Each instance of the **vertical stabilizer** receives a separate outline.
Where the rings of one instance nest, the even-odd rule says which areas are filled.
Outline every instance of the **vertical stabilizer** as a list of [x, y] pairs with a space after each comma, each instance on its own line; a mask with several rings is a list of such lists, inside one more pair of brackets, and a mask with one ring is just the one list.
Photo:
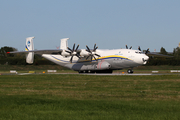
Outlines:
[[67, 40], [70, 38], [65, 38], [61, 39], [60, 49], [67, 49], [68, 45], [68, 44]]
[[[33, 39], [36, 37], [29, 37], [27, 38], [26, 39], [26, 43], [25, 50], [28, 51], [34, 50], [34, 48]], [[26, 57], [26, 62], [30, 64], [32, 64], [34, 60], [34, 52], [29, 52]]]

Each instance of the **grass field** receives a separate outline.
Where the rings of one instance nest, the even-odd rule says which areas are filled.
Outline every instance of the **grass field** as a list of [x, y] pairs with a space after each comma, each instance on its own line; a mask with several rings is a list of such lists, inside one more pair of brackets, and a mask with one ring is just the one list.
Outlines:
[[180, 120], [180, 75], [170, 75], [148, 76], [99, 76], [81, 75], [77, 74], [73, 75], [55, 75], [49, 74], [39, 75], [26, 75], [22, 76], [16, 75], [0, 75], [0, 120], [39, 120], [54, 119], [85, 120], [118, 120], [122, 119], [129, 120]]
[[[0, 65], [0, 74], [5, 73], [9, 73], [11, 69], [12, 70], [16, 70], [19, 73], [26, 73], [30, 71], [35, 71], [36, 73], [40, 73], [47, 72], [47, 70], [57, 70], [58, 73], [79, 73], [76, 71], [70, 70], [61, 66], [57, 65]], [[158, 73], [170, 73], [170, 70], [180, 70], [180, 66], [170, 66], [164, 65], [162, 66], [143, 66], [135, 67], [134, 69], [134, 73], [152, 73], [153, 70], [158, 71], [160, 72]], [[120, 73], [125, 72], [126, 74], [127, 70], [128, 69], [124, 69], [122, 70], [116, 70], [112, 72], [116, 73]]]

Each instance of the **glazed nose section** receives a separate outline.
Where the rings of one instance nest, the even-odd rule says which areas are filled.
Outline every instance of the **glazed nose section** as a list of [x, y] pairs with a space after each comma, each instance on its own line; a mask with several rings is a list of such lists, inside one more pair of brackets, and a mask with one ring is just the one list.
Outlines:
[[146, 64], [149, 59], [149, 58], [146, 54], [145, 56], [143, 56], [142, 60], [144, 65], [145, 64]]

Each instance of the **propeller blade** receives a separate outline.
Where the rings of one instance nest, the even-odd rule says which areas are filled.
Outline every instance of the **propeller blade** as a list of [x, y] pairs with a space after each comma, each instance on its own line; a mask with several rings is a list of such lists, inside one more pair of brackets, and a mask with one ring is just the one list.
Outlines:
[[73, 52], [68, 46], [67, 49], [71, 51], [72, 52]]
[[75, 51], [79, 50], [78, 49], [79, 45], [78, 43], [78, 46], [77, 46]]
[[87, 51], [91, 53], [91, 52], [88, 46], [86, 44]]
[[95, 53], [96, 56], [101, 57], [100, 55], [96, 54]]
[[89, 57], [88, 55], [86, 58], [86, 61]]
[[72, 62], [72, 60], [74, 55], [73, 54], [70, 60], [71, 64]]
[[81, 59], [80, 55], [78, 54], [75, 55], [80, 59]]
[[91, 62], [92, 60], [92, 55], [91, 57]]
[[96, 47], [96, 43], [94, 46], [94, 51]]
[[126, 49], [128, 49], [128, 46], [126, 44]]
[[98, 60], [94, 57], [96, 56], [93, 56], [96, 61]]
[[95, 50], [99, 47], [97, 47], [92, 51], [97, 51]]
[[74, 43], [72, 52], [73, 50], [74, 52], [75, 47], [75, 43]]
[[128, 49], [132, 49], [132, 45], [131, 47]]
[[146, 55], [149, 51], [149, 48], [148, 48], [145, 53]]
[[72, 52], [65, 50], [65, 52], [67, 52], [71, 54]]
[[141, 51], [140, 45], [138, 48], [139, 51]]
[[97, 48], [95, 43], [93, 51], [97, 51], [96, 50], [98, 47]]

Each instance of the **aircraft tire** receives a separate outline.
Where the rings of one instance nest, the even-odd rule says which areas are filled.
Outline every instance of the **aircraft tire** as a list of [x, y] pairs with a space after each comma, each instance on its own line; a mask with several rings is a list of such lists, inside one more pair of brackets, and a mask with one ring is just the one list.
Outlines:
[[133, 72], [133, 70], [132, 69], [128, 69], [127, 72], [128, 74], [132, 74]]

